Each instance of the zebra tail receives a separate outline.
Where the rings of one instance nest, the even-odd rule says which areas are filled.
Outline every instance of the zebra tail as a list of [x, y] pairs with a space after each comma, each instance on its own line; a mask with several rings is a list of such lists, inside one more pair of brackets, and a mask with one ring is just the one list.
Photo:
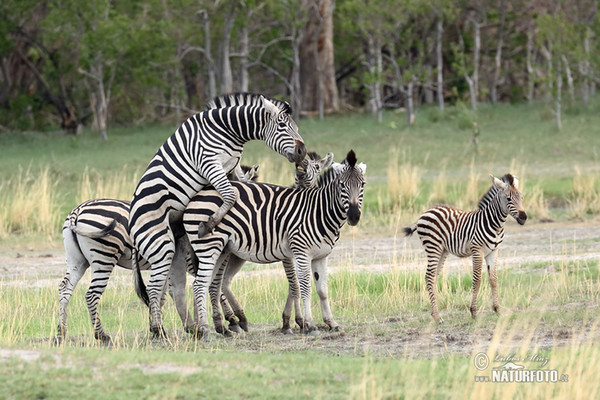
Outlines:
[[91, 238], [100, 238], [105, 236], [111, 232], [115, 229], [117, 222], [114, 218], [110, 224], [99, 231], [91, 232], [93, 231], [88, 231], [80, 230], [77, 226], [75, 220], [70, 220], [69, 229], [73, 232], [79, 235]]
[[137, 251], [134, 247], [132, 250], [132, 267], [134, 284], [136, 293], [140, 299], [144, 302], [147, 307], [149, 307], [149, 298], [146, 287], [144, 283], [138, 263]]
[[415, 223], [415, 225], [408, 227], [404, 227], [403, 229], [404, 235], [408, 237], [412, 235], [417, 229], [417, 225]]

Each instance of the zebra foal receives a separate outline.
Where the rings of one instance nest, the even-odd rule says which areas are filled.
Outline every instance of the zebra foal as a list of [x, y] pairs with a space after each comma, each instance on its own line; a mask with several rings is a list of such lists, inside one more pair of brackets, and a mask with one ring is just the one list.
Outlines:
[[479, 202], [477, 210], [465, 211], [445, 206], [437, 206], [426, 211], [413, 226], [403, 228], [405, 235], [410, 236], [416, 231], [425, 250], [427, 258], [426, 285], [430, 300], [433, 319], [438, 322], [444, 322], [439, 314], [436, 298], [436, 280], [449, 253], [459, 257], [472, 257], [473, 273], [473, 292], [470, 310], [472, 317], [476, 317], [478, 291], [480, 286], [482, 264], [484, 259], [487, 265], [492, 295], [494, 312], [499, 313], [497, 286], [496, 261], [497, 250], [504, 238], [504, 225], [509, 214], [522, 226], [528, 217], [523, 209], [521, 193], [518, 189], [518, 179], [507, 173], [500, 179], [491, 176], [492, 185]]

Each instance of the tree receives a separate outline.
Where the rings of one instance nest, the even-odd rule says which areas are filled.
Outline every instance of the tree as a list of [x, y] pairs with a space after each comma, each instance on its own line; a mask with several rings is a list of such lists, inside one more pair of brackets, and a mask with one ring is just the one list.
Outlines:
[[302, 109], [309, 112], [318, 111], [322, 119], [324, 112], [338, 111], [339, 107], [337, 86], [335, 76], [333, 38], [333, 14], [335, 7], [335, 0], [302, 0], [302, 7], [307, 11], [307, 21], [304, 27], [299, 49], [300, 63], [300, 85], [302, 92]]

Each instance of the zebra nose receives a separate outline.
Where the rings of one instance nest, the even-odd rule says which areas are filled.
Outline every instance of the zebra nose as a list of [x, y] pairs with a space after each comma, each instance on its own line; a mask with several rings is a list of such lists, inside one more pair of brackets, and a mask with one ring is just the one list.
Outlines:
[[518, 215], [517, 222], [521, 225], [523, 225], [527, 219], [527, 214], [522, 210], [521, 209], [518, 213]]
[[301, 163], [304, 159], [306, 155], [306, 148], [304, 143], [300, 140], [296, 140], [295, 151], [295, 160], [297, 163]]
[[353, 226], [357, 225], [360, 219], [361, 213], [360, 209], [358, 205], [359, 204], [350, 204], [347, 216], [348, 225]]

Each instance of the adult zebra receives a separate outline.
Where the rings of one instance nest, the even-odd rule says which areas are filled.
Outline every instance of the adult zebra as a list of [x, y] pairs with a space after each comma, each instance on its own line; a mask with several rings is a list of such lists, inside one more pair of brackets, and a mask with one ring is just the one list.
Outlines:
[[404, 228], [404, 232], [408, 237], [416, 231], [426, 252], [427, 258], [426, 284], [430, 300], [434, 321], [443, 322], [439, 314], [436, 298], [436, 280], [449, 253], [461, 257], [472, 256], [473, 272], [473, 295], [470, 309], [472, 317], [476, 316], [477, 297], [480, 284], [482, 264], [485, 258], [489, 275], [492, 294], [494, 311], [499, 314], [497, 287], [496, 258], [497, 250], [504, 238], [504, 225], [509, 214], [522, 226], [528, 217], [522, 207], [522, 196], [518, 189], [518, 179], [507, 173], [501, 180], [490, 175], [492, 182], [492, 186], [481, 199], [477, 209], [473, 211], [464, 211], [445, 206], [437, 206], [425, 212], [413, 226]]
[[[181, 220], [183, 212], [192, 197], [205, 186], [210, 184], [221, 194], [224, 200], [220, 207], [198, 228], [202, 235], [211, 232], [235, 202], [237, 195], [226, 175], [239, 164], [244, 144], [251, 140], [264, 140], [269, 147], [283, 155], [291, 162], [302, 162], [306, 153], [304, 143], [290, 114], [291, 110], [287, 103], [252, 94], [235, 94], [216, 98], [208, 103], [206, 110], [191, 117], [159, 148], [139, 182], [132, 199], [129, 220], [129, 227], [134, 247], [138, 254], [149, 262], [152, 270], [148, 288], [151, 321], [149, 330], [156, 335], [164, 335], [160, 307], [160, 300], [173, 257], [175, 246], [171, 225]], [[134, 254], [134, 265], [137, 258]]]
[[[95, 338], [109, 344], [111, 338], [103, 329], [98, 313], [98, 304], [113, 270], [117, 265], [127, 269], [132, 269], [132, 242], [127, 229], [130, 206], [128, 201], [109, 199], [95, 199], [84, 202], [73, 209], [66, 218], [63, 227], [63, 233], [67, 270], [59, 286], [59, 322], [57, 330], [57, 342], [62, 342], [66, 336], [67, 326], [67, 308], [74, 289], [89, 267], [92, 271], [91, 283], [85, 297], [93, 328]], [[192, 332], [193, 320], [189, 314], [185, 298], [186, 271], [193, 275], [197, 272], [191, 256], [192, 250], [182, 228], [177, 228], [181, 233], [177, 234], [175, 255], [169, 277], [169, 293], [175, 302], [176, 308], [186, 331]], [[256, 179], [258, 167], [240, 166], [241, 171], [229, 175], [231, 180], [239, 179], [240, 173], [242, 181]], [[151, 266], [142, 258], [138, 264], [138, 269], [147, 270]]]
[[[221, 266], [224, 259], [230, 257], [227, 268], [239, 269], [245, 260], [260, 263], [283, 262], [289, 277], [289, 270], [296, 274], [289, 286], [291, 290], [295, 289], [294, 279], [298, 280], [300, 294], [303, 300], [304, 316], [304, 328], [306, 332], [318, 331], [313, 322], [311, 307], [311, 288], [310, 277], [312, 268], [320, 300], [324, 322], [332, 329], [340, 329], [332, 315], [328, 300], [326, 260], [339, 238], [340, 230], [346, 221], [351, 225], [356, 225], [360, 219], [363, 196], [365, 164], [357, 165], [355, 153], [350, 150], [338, 174], [329, 184], [322, 187], [303, 189], [287, 188], [269, 184], [232, 182], [239, 198], [210, 236], [198, 236], [198, 225], [209, 218], [213, 211], [219, 208], [224, 200], [215, 190], [203, 190], [191, 200], [184, 214], [184, 226], [198, 261], [198, 273], [193, 285], [195, 302], [198, 311], [197, 336], [204, 336], [209, 330], [206, 306], [206, 295], [217, 266]], [[292, 305], [286, 304], [283, 319], [288, 328]], [[292, 298], [298, 298], [298, 293], [292, 293]], [[217, 311], [213, 300], [213, 313]], [[215, 326], [219, 332], [224, 327]]]

